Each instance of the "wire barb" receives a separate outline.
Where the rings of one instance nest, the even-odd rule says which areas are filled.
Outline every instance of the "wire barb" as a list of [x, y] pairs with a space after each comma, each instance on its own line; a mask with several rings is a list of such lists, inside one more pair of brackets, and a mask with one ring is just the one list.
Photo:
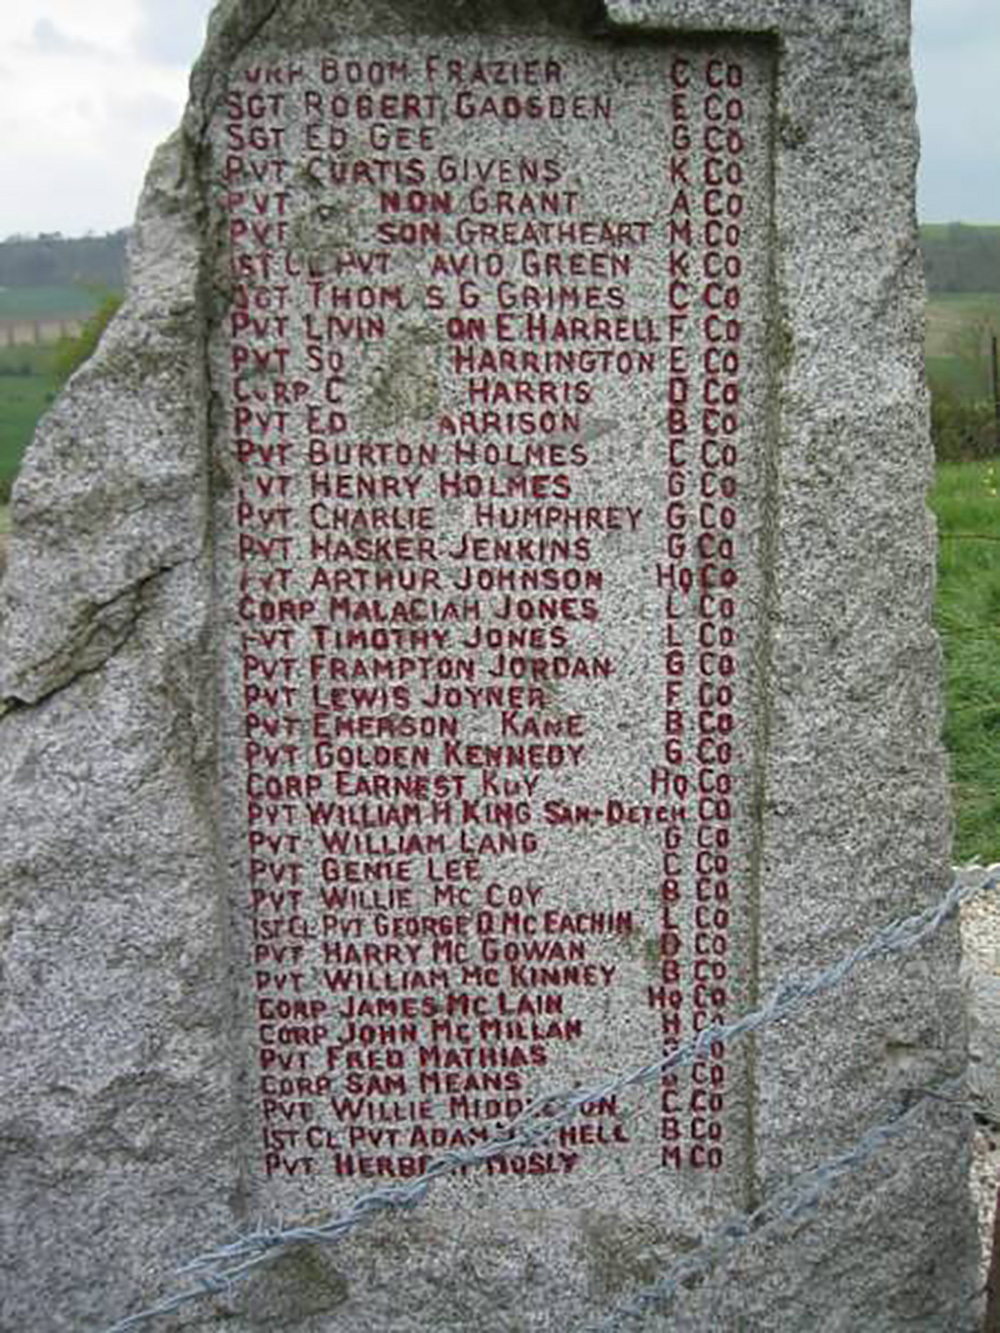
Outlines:
[[[759, 1007], [730, 1024], [710, 1026], [663, 1058], [592, 1086], [552, 1093], [532, 1104], [495, 1137], [469, 1150], [448, 1152], [432, 1160], [422, 1175], [403, 1185], [376, 1189], [356, 1198], [345, 1211], [316, 1224], [259, 1229], [191, 1260], [178, 1270], [181, 1275], [199, 1273], [198, 1285], [109, 1327], [103, 1333], [124, 1333], [205, 1296], [208, 1290], [229, 1292], [234, 1284], [288, 1247], [303, 1244], [335, 1244], [376, 1214], [422, 1204], [438, 1180], [533, 1145], [573, 1121], [584, 1105], [651, 1084], [671, 1071], [696, 1063], [717, 1041], [727, 1043], [784, 1018], [817, 997], [838, 987], [862, 961], [914, 950], [939, 929], [970, 898], [997, 889], [998, 875], [990, 874], [980, 882], [965, 882], [957, 875], [948, 892], [935, 906], [879, 929], [867, 942], [819, 973], [784, 979], [774, 988]], [[868, 1132], [850, 1151], [808, 1171], [780, 1190], [753, 1213], [733, 1220], [705, 1238], [698, 1256], [681, 1260], [667, 1275], [638, 1294], [615, 1318], [630, 1319], [653, 1303], [669, 1302], [683, 1283], [708, 1271], [729, 1251], [777, 1223], [815, 1209], [834, 1180], [863, 1163], [907, 1129], [911, 1115], [931, 1097], [949, 1098], [962, 1081], [950, 1080], [916, 1099], [902, 1114]]]

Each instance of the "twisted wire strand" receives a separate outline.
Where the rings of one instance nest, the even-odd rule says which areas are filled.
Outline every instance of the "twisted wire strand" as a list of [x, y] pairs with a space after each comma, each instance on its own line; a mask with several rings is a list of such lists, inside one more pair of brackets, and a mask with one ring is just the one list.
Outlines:
[[[998, 875], [992, 872], [980, 881], [967, 882], [957, 875], [945, 896], [926, 910], [878, 929], [870, 939], [819, 973], [787, 977], [772, 990], [759, 1007], [730, 1024], [712, 1025], [662, 1058], [590, 1086], [548, 1094], [530, 1104], [497, 1135], [473, 1148], [439, 1154], [421, 1175], [404, 1184], [377, 1188], [358, 1196], [346, 1210], [317, 1223], [270, 1226], [261, 1225], [236, 1240], [194, 1257], [177, 1270], [178, 1277], [189, 1277], [194, 1285], [107, 1328], [103, 1333], [125, 1333], [208, 1295], [229, 1294], [236, 1283], [289, 1247], [301, 1244], [336, 1244], [379, 1212], [410, 1209], [425, 1201], [435, 1183], [457, 1171], [477, 1167], [516, 1151], [534, 1146], [575, 1119], [585, 1105], [655, 1082], [671, 1071], [693, 1064], [708, 1055], [714, 1042], [730, 1042], [784, 1018], [818, 996], [837, 988], [861, 962], [914, 950], [936, 933], [966, 900], [997, 888]], [[664, 1279], [643, 1291], [619, 1317], [630, 1318], [653, 1301], [671, 1300], [680, 1282], [693, 1275], [686, 1266], [697, 1263], [696, 1274], [715, 1264], [721, 1256], [768, 1225], [798, 1214], [782, 1212], [770, 1218], [777, 1201], [793, 1190], [797, 1196], [787, 1207], [803, 1208], [842, 1175], [868, 1159], [904, 1131], [902, 1117], [870, 1130], [849, 1152], [828, 1161], [777, 1192], [756, 1213], [733, 1220], [707, 1238], [705, 1250], [676, 1266]], [[946, 1095], [950, 1082], [928, 1095]], [[811, 1184], [799, 1198], [799, 1188], [808, 1176]]]
[[824, 1194], [843, 1177], [871, 1159], [892, 1141], [912, 1131], [916, 1113], [924, 1109], [930, 1100], [954, 1100], [954, 1094], [964, 1089], [964, 1076], [957, 1076], [923, 1091], [923, 1095], [891, 1119], [870, 1129], [848, 1149], [801, 1173], [780, 1188], [753, 1212], [734, 1216], [704, 1237], [698, 1253], [680, 1260], [662, 1277], [647, 1285], [593, 1328], [593, 1333], [609, 1333], [627, 1322], [641, 1317], [654, 1305], [660, 1315], [666, 1313], [679, 1288], [685, 1283], [706, 1275], [731, 1253], [752, 1239], [757, 1239], [783, 1223], [797, 1220], [816, 1211]]

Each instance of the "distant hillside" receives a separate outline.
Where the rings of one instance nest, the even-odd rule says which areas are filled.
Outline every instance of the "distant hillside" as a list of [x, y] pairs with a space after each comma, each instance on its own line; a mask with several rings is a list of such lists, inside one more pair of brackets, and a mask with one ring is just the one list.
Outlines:
[[[30, 239], [14, 238], [0, 242], [0, 287], [63, 287], [75, 284], [94, 285], [120, 290], [124, 289], [127, 231], [123, 230], [100, 237], [66, 238], [56, 233]], [[922, 225], [920, 233], [928, 287], [930, 294], [1000, 292], [1000, 226], [976, 226], [960, 223]]]
[[64, 287], [77, 285], [105, 287], [119, 292], [124, 289], [125, 275], [127, 230], [123, 230], [101, 237], [65, 238], [57, 233], [29, 239], [17, 237], [0, 242], [0, 288]]
[[920, 233], [928, 289], [931, 294], [956, 293], [1000, 293], [1000, 226], [976, 226], [959, 223], [950, 224], [921, 226]]

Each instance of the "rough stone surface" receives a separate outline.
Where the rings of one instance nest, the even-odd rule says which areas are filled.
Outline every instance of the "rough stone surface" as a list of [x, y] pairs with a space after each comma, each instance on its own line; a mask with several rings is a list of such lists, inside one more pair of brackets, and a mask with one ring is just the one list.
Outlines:
[[[1000, 893], [994, 891], [977, 895], [964, 906], [962, 916], [962, 979], [966, 992], [969, 1021], [969, 1090], [984, 1116], [1000, 1124], [1000, 1062], [997, 1057], [1000, 1046]], [[990, 876], [1000, 875], [1000, 865], [985, 867], [973, 865], [958, 871], [962, 883], [975, 884]]]
[[[969, 1051], [968, 1088], [977, 1123], [973, 1146], [972, 1187], [977, 1214], [980, 1245], [980, 1285], [984, 1290], [992, 1256], [1000, 1164], [1000, 1084], [998, 1078], [1000, 1043], [1000, 1002], [998, 998], [998, 977], [1000, 973], [1000, 894], [995, 887], [974, 896], [963, 905], [961, 916], [962, 958], [961, 972], [968, 1013]], [[1000, 874], [1000, 864], [984, 867], [973, 864], [957, 870], [962, 883], [978, 885]]]
[[[261, 1069], [345, 1073], [331, 1042], [270, 1043], [254, 1016], [280, 970], [266, 894], [300, 886], [318, 921], [324, 883], [315, 830], [299, 871], [252, 839], [270, 817], [246, 807], [249, 779], [317, 771], [320, 764], [248, 749], [285, 740], [249, 723], [245, 681], [275, 681], [283, 644], [300, 660], [320, 612], [272, 614], [269, 643], [238, 614], [241, 590], [265, 602], [263, 578], [287, 566], [291, 602], [309, 600], [307, 440], [337, 440], [296, 406], [289, 438], [300, 454], [287, 471], [265, 460], [275, 428], [236, 413], [273, 410], [275, 379], [322, 387], [306, 344], [337, 352], [328, 335], [304, 335], [309, 275], [290, 274], [288, 354], [282, 326], [235, 324], [237, 312], [264, 319], [262, 249], [323, 265], [367, 248], [387, 210], [377, 185], [336, 186], [320, 174], [334, 150], [312, 146], [296, 89], [248, 80], [247, 70], [306, 67], [304, 86], [330, 99], [321, 59], [527, 59], [556, 53], [582, 97], [614, 93], [617, 120], [440, 123], [440, 140], [377, 150], [396, 159], [557, 160], [588, 218], [662, 217], [679, 184], [663, 185], [682, 72], [740, 67], [746, 124], [743, 259], [738, 550], [732, 917], [715, 932], [730, 952], [729, 998], [713, 1011], [731, 1020], [784, 977], [830, 964], [888, 922], [931, 904], [948, 884], [947, 811], [930, 606], [934, 547], [923, 498], [931, 469], [922, 370], [922, 290], [913, 205], [916, 150], [905, 0], [827, 6], [759, 0], [609, 0], [608, 6], [415, 0], [224, 0], [215, 13], [182, 129], [154, 159], [136, 225], [128, 300], [100, 347], [42, 424], [16, 490], [0, 640], [0, 1068], [0, 1329], [98, 1330], [157, 1299], [177, 1262], [257, 1222], [338, 1210], [379, 1177], [336, 1177], [333, 1149], [316, 1149], [309, 1179], [291, 1169], [305, 1154], [275, 1130], [348, 1132], [309, 1092], [309, 1121], [293, 1096], [261, 1092]], [[903, 959], [866, 967], [845, 990], [702, 1066], [726, 1079], [726, 1110], [704, 1117], [682, 1079], [681, 1170], [659, 1165], [673, 1140], [662, 1090], [600, 1122], [631, 1140], [586, 1151], [577, 1171], [518, 1180], [466, 1176], [440, 1186], [420, 1210], [374, 1222], [335, 1250], [300, 1250], [162, 1327], [233, 1330], [531, 1330], [590, 1327], [698, 1243], [698, 1236], [885, 1120], [965, 1061], [957, 929]], [[976, 1246], [967, 1183], [969, 1127], [951, 1107], [929, 1102], [913, 1135], [834, 1190], [814, 1215], [752, 1244], [679, 1302], [672, 1329], [939, 1332], [975, 1327]], [[647, 779], [664, 742], [664, 601], [652, 569], [665, 550], [667, 377], [663, 357], [647, 380], [597, 376], [593, 410], [579, 433], [589, 461], [572, 474], [576, 502], [644, 508], [634, 531], [595, 537], [593, 567], [603, 573], [599, 624], [565, 627], [576, 651], [615, 657], [615, 687], [546, 689], [537, 713], [584, 719], [587, 765], [544, 777], [541, 795], [592, 805], [653, 799]], [[616, 967], [616, 985], [568, 996], [583, 1037], [560, 1048], [530, 1097], [656, 1057], [670, 1037], [647, 993], [660, 977], [668, 928], [655, 851], [663, 831], [616, 832], [595, 815], [571, 830], [537, 825], [543, 848], [487, 867], [502, 885], [536, 872], [550, 906], [634, 912], [626, 937], [586, 942], [588, 962]], [[349, 371], [342, 404], [357, 439], [431, 439], [465, 392], [441, 329], [462, 303], [456, 273], [437, 282], [430, 235], [392, 251], [392, 273], [407, 295], [440, 284], [448, 299], [391, 309], [385, 340], [341, 330]], [[658, 230], [621, 280], [629, 313], [669, 335], [668, 250]], [[693, 1031], [694, 860], [682, 872], [682, 1037]], [[271, 140], [239, 138], [255, 121], [296, 147], [287, 183], [266, 175]], [[285, 970], [282, 995], [322, 998], [320, 943], [311, 942], [297, 980]], [[472, 504], [435, 501], [435, 538], [451, 548], [469, 528]], [[261, 516], [262, 482], [285, 474], [295, 495], [286, 518]], [[717, 1171], [695, 1161], [694, 1125], [718, 1125], [726, 1155]], [[363, 138], [377, 119], [355, 101], [317, 118]], [[506, 306], [494, 280], [475, 274], [492, 334]], [[286, 239], [252, 230], [279, 221], [276, 183], [287, 186]], [[289, 522], [293, 557], [279, 564], [264, 545]], [[382, 104], [378, 123], [413, 130], [399, 104]], [[463, 740], [496, 738], [465, 710]], [[257, 185], [226, 163], [231, 154], [265, 172]], [[289, 100], [242, 113], [251, 90]], [[690, 673], [679, 697], [691, 727], [697, 714]], [[682, 332], [677, 367], [704, 345]], [[690, 610], [679, 619], [686, 654], [697, 626]], [[706, 129], [708, 88], [700, 82], [696, 129]], [[283, 712], [260, 695], [269, 725]], [[675, 768], [696, 781], [690, 754]]]

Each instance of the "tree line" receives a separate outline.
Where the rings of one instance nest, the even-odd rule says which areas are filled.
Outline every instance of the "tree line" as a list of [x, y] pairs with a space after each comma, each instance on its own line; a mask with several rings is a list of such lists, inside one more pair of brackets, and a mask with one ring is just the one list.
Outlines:
[[[128, 229], [123, 229], [101, 236], [69, 238], [53, 232], [30, 238], [16, 236], [0, 242], [0, 287], [60, 286], [78, 283], [121, 290], [124, 286]], [[928, 288], [932, 294], [950, 293], [1000, 292], [1000, 226], [974, 226], [962, 223], [924, 226], [919, 230]]]
[[50, 233], [31, 238], [16, 236], [0, 242], [0, 286], [9, 288], [82, 285], [121, 291], [125, 284], [127, 228], [101, 236], [67, 238], [58, 233]]
[[[0, 287], [60, 286], [78, 283], [103, 286], [120, 291], [124, 285], [128, 229], [123, 229], [101, 236], [69, 238], [53, 232], [30, 238], [16, 236], [0, 242]], [[1000, 226], [974, 226], [962, 223], [924, 226], [919, 230], [928, 288], [932, 294], [948, 293], [1000, 292]]]
[[1000, 292], [1000, 226], [975, 226], [959, 223], [920, 227], [920, 236], [928, 291], [932, 294], [949, 294]]
[[[117, 295], [125, 286], [127, 228], [101, 236], [69, 238], [55, 232], [34, 237], [15, 236], [0, 242], [0, 288], [88, 285], [104, 292], [103, 302], [77, 339], [66, 339], [56, 352], [56, 367], [61, 379], [90, 354], [118, 303]], [[977, 226], [955, 223], [919, 228], [928, 290], [931, 295], [1000, 292], [1000, 226]], [[932, 379], [934, 440], [938, 457], [959, 457], [991, 453], [998, 447], [993, 405], [986, 393], [972, 401], [958, 397], [952, 388]], [[977, 326], [964, 331], [976, 345], [970, 353], [957, 347], [958, 354], [982, 363], [979, 368], [988, 376], [983, 357], [989, 345], [988, 331]]]

